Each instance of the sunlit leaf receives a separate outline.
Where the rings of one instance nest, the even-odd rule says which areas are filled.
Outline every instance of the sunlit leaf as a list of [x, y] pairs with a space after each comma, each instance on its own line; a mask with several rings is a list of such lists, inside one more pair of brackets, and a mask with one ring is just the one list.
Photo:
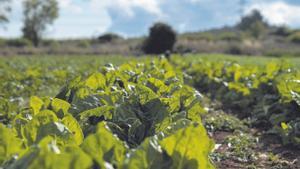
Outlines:
[[214, 145], [212, 141], [208, 137], [205, 130], [201, 125], [196, 126], [190, 125], [192, 126], [182, 129], [181, 129], [174, 134], [160, 141], [162, 147], [172, 158], [173, 163], [171, 168], [179, 168], [200, 169], [211, 169], [215, 167], [209, 162], [208, 156]]
[[85, 84], [90, 88], [95, 90], [100, 88], [101, 89], [105, 89], [106, 85], [106, 81], [105, 76], [100, 73], [95, 73], [92, 75], [87, 79]]
[[79, 124], [75, 118], [69, 114], [70, 115], [65, 116], [62, 120], [62, 122], [71, 132], [74, 137], [75, 140], [78, 145], [80, 145], [83, 141], [84, 137], [83, 133]]
[[43, 101], [39, 98], [35, 96], [32, 96], [30, 99], [30, 103], [29, 103], [31, 108], [33, 109], [33, 113], [36, 114], [39, 112], [43, 105]]
[[88, 136], [84, 141], [81, 146], [83, 150], [84, 151], [96, 161], [98, 166], [102, 167], [100, 168], [105, 168], [105, 163], [108, 163], [112, 165], [121, 166], [122, 162], [124, 161], [125, 155], [125, 147], [122, 142], [109, 131], [106, 126], [105, 123], [99, 123], [96, 133]]
[[23, 148], [22, 144], [22, 140], [18, 138], [17, 137], [16, 133], [11, 129], [7, 128], [2, 124], [0, 124], [0, 164], [4, 162], [5, 160], [9, 160], [11, 158], [15, 155], [18, 156], [22, 152]]
[[71, 105], [67, 102], [63, 100], [56, 98], [54, 98], [51, 103], [52, 108], [55, 112], [59, 112], [61, 110], [65, 113], [67, 113]]

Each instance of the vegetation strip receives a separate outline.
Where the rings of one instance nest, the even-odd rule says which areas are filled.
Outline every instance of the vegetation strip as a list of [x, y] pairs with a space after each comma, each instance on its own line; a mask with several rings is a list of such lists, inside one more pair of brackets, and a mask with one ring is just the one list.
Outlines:
[[214, 168], [208, 156], [214, 146], [213, 142], [208, 136], [206, 131], [201, 122], [201, 116], [207, 113], [201, 105], [202, 95], [192, 88], [183, 84], [183, 74], [177, 71], [164, 59], [149, 62], [124, 64], [119, 67], [108, 64], [99, 73], [94, 73], [85, 79], [78, 77], [69, 82], [54, 98], [32, 96], [29, 103], [29, 107], [16, 114], [10, 114], [1, 118], [6, 123], [0, 125], [1, 143], [2, 150], [1, 155], [1, 163], [4, 168], [140, 168]]

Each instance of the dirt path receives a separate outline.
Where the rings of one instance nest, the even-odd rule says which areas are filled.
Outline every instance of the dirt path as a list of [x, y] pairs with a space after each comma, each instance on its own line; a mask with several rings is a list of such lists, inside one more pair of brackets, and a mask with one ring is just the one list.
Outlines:
[[273, 135], [267, 134], [267, 132], [261, 129], [256, 128], [252, 128], [248, 121], [239, 119], [233, 115], [225, 113], [219, 108], [210, 108], [209, 114], [203, 119], [205, 125], [210, 135], [215, 141], [215, 149], [211, 156], [212, 159], [218, 168], [223, 169], [300, 169], [300, 147], [284, 146], [281, 144], [280, 139]]

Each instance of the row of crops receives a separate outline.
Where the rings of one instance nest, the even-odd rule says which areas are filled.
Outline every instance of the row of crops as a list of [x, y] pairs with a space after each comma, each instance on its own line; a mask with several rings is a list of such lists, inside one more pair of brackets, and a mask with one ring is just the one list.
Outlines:
[[300, 104], [300, 73], [283, 62], [271, 62], [264, 66], [248, 65], [240, 65], [232, 61], [210, 61], [206, 60], [190, 61], [183, 58], [174, 57], [170, 60], [145, 58], [140, 61], [134, 61], [117, 66], [109, 63], [102, 67], [103, 62], [99, 63], [92, 60], [84, 63], [75, 59], [67, 62], [51, 61], [31, 63], [27, 62], [21, 63], [8, 61], [0, 63], [0, 128], [0, 167], [14, 169], [27, 168], [139, 168], [179, 168], [200, 169], [215, 168], [209, 157], [214, 148], [213, 140], [208, 137], [206, 130], [202, 124], [202, 118], [207, 112], [205, 97], [221, 102], [225, 111], [233, 113], [242, 119], [249, 118], [252, 126], [258, 127], [281, 138], [283, 144], [300, 145], [300, 114], [298, 113]]
[[181, 66], [191, 78], [189, 83], [199, 90], [199, 91], [208, 95], [211, 99], [221, 101], [226, 112], [231, 112], [242, 118], [250, 118], [252, 126], [264, 129], [270, 134], [278, 135], [281, 139], [283, 144], [287, 144], [300, 145], [300, 87], [300, 72], [296, 69], [291, 68], [286, 62], [270, 62], [264, 66], [248, 65], [244, 65], [242, 66], [234, 62], [222, 61], [224, 62], [218, 62], [200, 61], [198, 62], [182, 64], [184, 62], [179, 62], [175, 64]]
[[86, 78], [77, 77], [64, 86], [55, 98], [31, 96], [28, 109], [23, 109], [19, 112], [2, 117], [3, 124], [0, 125], [1, 161], [3, 168], [81, 168], [176, 168], [214, 168], [207, 156], [213, 148], [213, 142], [208, 136], [201, 122], [201, 115], [206, 112], [201, 105], [202, 96], [194, 89], [184, 84], [183, 74], [177, 71], [165, 60], [151, 62], [124, 64], [117, 68], [109, 64], [100, 71], [92, 74]]

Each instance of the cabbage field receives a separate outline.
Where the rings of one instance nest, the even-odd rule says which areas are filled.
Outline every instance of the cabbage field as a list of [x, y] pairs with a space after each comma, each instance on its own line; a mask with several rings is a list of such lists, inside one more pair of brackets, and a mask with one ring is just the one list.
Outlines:
[[157, 57], [86, 56], [70, 57], [14, 57], [0, 58], [0, 168], [17, 169], [91, 169], [105, 168], [110, 169], [169, 169], [260, 168], [290, 168], [295, 169], [300, 166], [300, 60], [296, 59], [285, 60], [265, 58], [236, 58], [229, 56], [199, 55], [182, 57], [173, 55], [169, 58]]

